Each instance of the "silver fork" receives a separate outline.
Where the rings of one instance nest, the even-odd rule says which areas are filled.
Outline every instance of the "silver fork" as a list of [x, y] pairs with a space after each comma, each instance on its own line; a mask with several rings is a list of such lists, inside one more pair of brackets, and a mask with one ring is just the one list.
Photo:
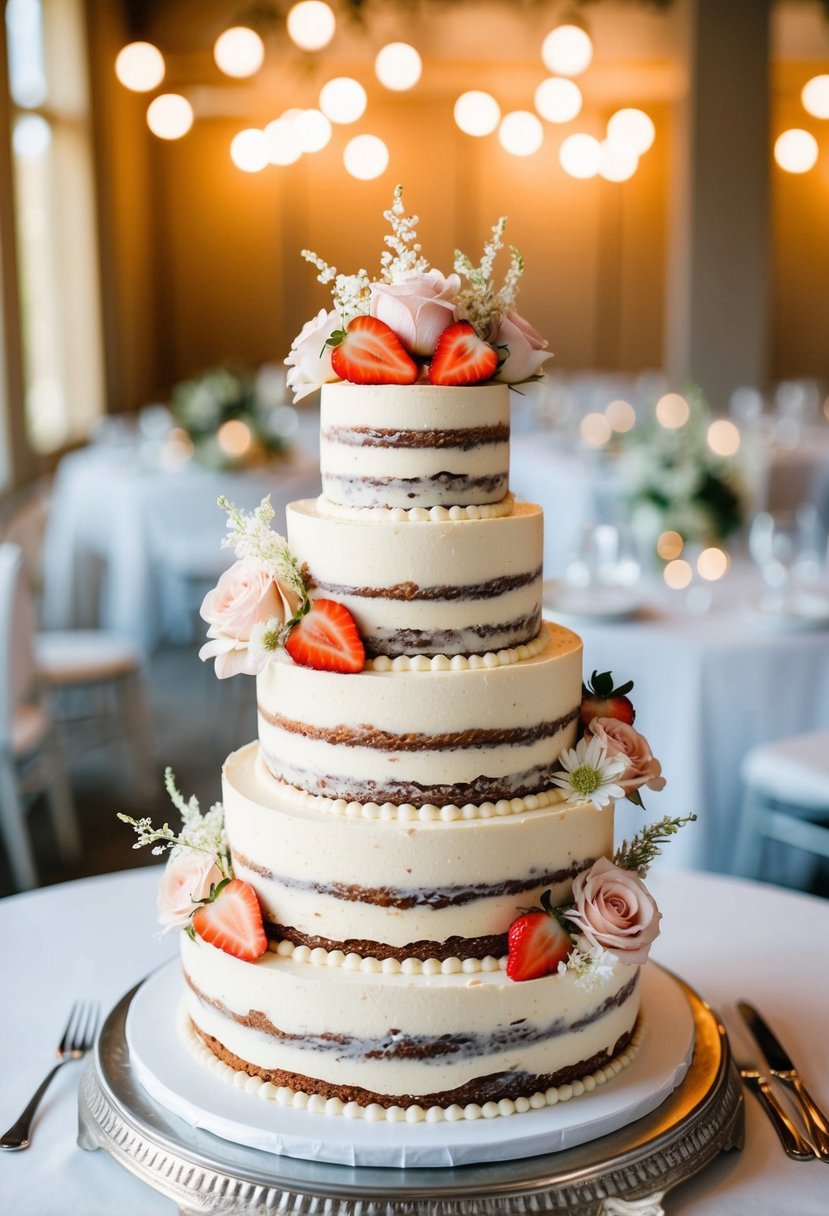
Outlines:
[[10, 1151], [26, 1149], [30, 1142], [30, 1128], [33, 1117], [41, 1100], [53, 1078], [63, 1064], [83, 1057], [93, 1046], [99, 1015], [98, 1005], [93, 1002], [76, 1001], [72, 1006], [64, 1033], [56, 1051], [58, 1062], [46, 1076], [17, 1120], [0, 1139], [0, 1148]]

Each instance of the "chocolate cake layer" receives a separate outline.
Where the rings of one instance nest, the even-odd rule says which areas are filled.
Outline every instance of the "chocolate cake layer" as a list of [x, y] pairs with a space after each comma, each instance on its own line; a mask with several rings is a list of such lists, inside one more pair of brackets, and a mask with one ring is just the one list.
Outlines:
[[457, 506], [478, 500], [479, 495], [484, 495], [487, 502], [500, 501], [508, 492], [508, 474], [498, 474], [476, 476], [460, 474], [449, 471], [442, 471], [432, 476], [408, 478], [392, 477], [369, 477], [323, 474], [322, 481], [323, 492], [334, 501], [349, 505], [395, 506], [384, 495], [414, 500], [429, 499], [429, 491], [440, 492], [440, 502], [448, 495]]
[[396, 428], [357, 426], [348, 427], [338, 426], [325, 427], [321, 432], [321, 438], [327, 442], [361, 447], [400, 448], [458, 449], [468, 451], [482, 446], [509, 442], [510, 430], [508, 425], [501, 424], [487, 427], [452, 428], [443, 430], [408, 430]]
[[353, 939], [337, 940], [304, 933], [294, 927], [266, 921], [265, 928], [269, 940], [274, 941], [286, 940], [295, 945], [304, 945], [310, 949], [321, 948], [328, 952], [340, 950], [345, 954], [355, 953], [363, 958], [390, 959], [402, 960], [412, 958], [422, 961], [429, 959], [482, 959], [488, 957], [503, 957], [507, 951], [507, 933], [469, 938], [454, 936], [444, 941], [418, 940], [399, 947], [368, 939]]
[[[371, 658], [382, 656], [393, 658], [403, 655], [434, 655], [463, 653], [467, 656], [487, 653], [492, 650], [509, 649], [534, 640], [538, 633], [541, 622], [541, 611], [500, 623], [464, 627], [463, 631], [450, 629], [430, 630], [398, 628], [386, 634], [378, 631], [365, 643], [366, 655]], [[509, 638], [509, 646], [501, 646], [502, 635]]]
[[[416, 601], [453, 601], [476, 600], [495, 598], [515, 589], [530, 585], [541, 579], [543, 569], [539, 567], [525, 573], [491, 579], [484, 582], [470, 585], [447, 584], [431, 586], [420, 586], [412, 582], [382, 587], [352, 586], [330, 583], [317, 579], [305, 565], [302, 573], [308, 590], [322, 591], [329, 596], [396, 600], [409, 602]], [[496, 630], [501, 631], [510, 627], [512, 622], [498, 624]]]

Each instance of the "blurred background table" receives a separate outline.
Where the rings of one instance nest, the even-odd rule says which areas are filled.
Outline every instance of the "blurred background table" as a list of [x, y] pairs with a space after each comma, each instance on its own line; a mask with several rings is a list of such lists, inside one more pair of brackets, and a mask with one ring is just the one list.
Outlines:
[[[779, 1032], [819, 1103], [829, 1105], [829, 1042], [824, 1032], [829, 993], [829, 972], [820, 965], [820, 943], [829, 939], [829, 902], [754, 883], [702, 874], [666, 872], [659, 861], [648, 880], [663, 913], [662, 932], [654, 948], [654, 958], [686, 980], [726, 1019], [738, 1057], [758, 1060], [735, 1016], [735, 1001], [744, 997], [757, 1005]], [[154, 907], [157, 866], [60, 885], [0, 901], [0, 933], [6, 946], [5, 967], [16, 979], [12, 998], [0, 1003], [0, 1039], [15, 1049], [6, 1052], [0, 1123], [11, 1124], [47, 1070], [72, 1000], [76, 995], [99, 1000], [108, 1011], [126, 991], [178, 951], [175, 934], [159, 941]], [[26, 1151], [2, 1156], [4, 1211], [28, 1216], [174, 1216], [174, 1205], [141, 1183], [102, 1152], [86, 1153], [77, 1147], [77, 1093], [81, 1066], [69, 1065], [59, 1073], [42, 1104], [34, 1126], [32, 1146]], [[817, 1161], [804, 1164], [788, 1161], [757, 1102], [746, 1098], [747, 1141], [743, 1152], [724, 1154], [703, 1173], [670, 1194], [665, 1205], [670, 1216], [777, 1216], [789, 1210], [800, 1216], [826, 1216], [826, 1166]]]

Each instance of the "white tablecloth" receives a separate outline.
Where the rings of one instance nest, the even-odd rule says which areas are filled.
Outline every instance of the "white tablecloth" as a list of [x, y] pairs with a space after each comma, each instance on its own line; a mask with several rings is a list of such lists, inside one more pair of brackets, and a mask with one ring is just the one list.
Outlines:
[[183, 590], [189, 582], [211, 581], [234, 560], [232, 551], [220, 548], [226, 527], [225, 514], [215, 505], [220, 494], [250, 511], [269, 492], [276, 512], [275, 527], [284, 534], [284, 507], [290, 501], [319, 494], [319, 463], [301, 448], [265, 467], [235, 472], [211, 471], [192, 462], [170, 471], [142, 462], [139, 445], [95, 445], [65, 456], [56, 475], [44, 548], [43, 622], [46, 628], [103, 627], [128, 636], [149, 652], [164, 634], [187, 640], [193, 607]]
[[[757, 884], [693, 873], [660, 873], [658, 862], [648, 881], [663, 911], [663, 930], [653, 956], [688, 981], [716, 1009], [735, 1033], [735, 1054], [751, 1059], [751, 1048], [734, 1015], [734, 1002], [743, 996], [760, 1007], [784, 1039], [819, 1102], [829, 1106], [829, 1037], [826, 1033], [826, 1011], [829, 1006], [829, 969], [825, 966], [829, 927], [829, 902]], [[0, 1006], [0, 1041], [4, 1046], [0, 1124], [10, 1125], [48, 1068], [73, 997], [98, 998], [107, 1009], [146, 974], [177, 951], [175, 934], [159, 941], [153, 906], [157, 868], [82, 880], [0, 901], [0, 930], [8, 994]], [[0, 1211], [25, 1216], [174, 1216], [174, 1206], [127, 1173], [104, 1152], [87, 1153], [77, 1148], [77, 1088], [82, 1065], [71, 1064], [59, 1072], [40, 1109], [29, 1150], [0, 1156]], [[747, 1144], [743, 1154], [729, 1154], [671, 1195], [667, 1210], [673, 1216], [826, 1216], [829, 1169], [819, 1161], [801, 1165], [788, 1161], [754, 1099], [747, 1097]]]
[[[829, 629], [796, 630], [774, 625], [754, 609], [762, 590], [759, 578], [748, 563], [737, 561], [727, 577], [713, 588], [711, 610], [699, 616], [686, 608], [685, 592], [652, 591], [641, 618], [604, 623], [547, 612], [583, 636], [585, 673], [611, 670], [618, 681], [633, 679], [637, 726], [647, 737], [669, 783], [664, 792], [644, 794], [648, 819], [699, 812], [699, 822], [686, 827], [666, 853], [668, 864], [730, 872], [742, 799], [740, 764], [747, 751], [755, 745], [829, 725]], [[624, 834], [635, 832], [642, 823], [642, 812], [628, 803], [620, 804], [619, 825]]]

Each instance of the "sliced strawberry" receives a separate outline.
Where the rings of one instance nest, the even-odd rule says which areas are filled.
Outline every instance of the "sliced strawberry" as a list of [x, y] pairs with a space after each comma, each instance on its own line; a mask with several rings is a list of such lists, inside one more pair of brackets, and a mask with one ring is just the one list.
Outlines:
[[508, 930], [508, 958], [506, 971], [509, 978], [516, 981], [530, 980], [554, 973], [560, 963], [568, 957], [572, 948], [572, 938], [553, 912], [545, 910], [531, 910], [514, 921]]
[[358, 384], [412, 384], [419, 376], [419, 367], [405, 349], [397, 335], [385, 322], [368, 315], [359, 315], [351, 320], [345, 330], [336, 331], [326, 343], [332, 348], [331, 362], [334, 371], [341, 379]]
[[627, 694], [633, 689], [633, 681], [628, 681], [615, 689], [611, 672], [600, 673], [593, 671], [589, 686], [584, 686], [580, 710], [581, 721], [585, 727], [596, 717], [614, 718], [629, 725], [633, 724], [635, 717], [635, 710]]
[[260, 906], [254, 889], [247, 883], [238, 879], [224, 881], [217, 886], [211, 898], [197, 908], [192, 918], [192, 925], [199, 937], [221, 950], [246, 961], [252, 961], [260, 957], [267, 949], [267, 943]]
[[327, 599], [318, 599], [313, 601], [310, 609], [290, 631], [285, 647], [289, 655], [297, 664], [321, 670], [354, 673], [362, 670], [365, 659], [364, 647], [357, 630], [356, 622], [347, 608], [340, 602]]
[[479, 338], [474, 328], [469, 322], [461, 321], [448, 326], [439, 337], [436, 348], [428, 369], [428, 378], [432, 384], [445, 386], [475, 384], [491, 379], [498, 367], [498, 354], [495, 348]]

